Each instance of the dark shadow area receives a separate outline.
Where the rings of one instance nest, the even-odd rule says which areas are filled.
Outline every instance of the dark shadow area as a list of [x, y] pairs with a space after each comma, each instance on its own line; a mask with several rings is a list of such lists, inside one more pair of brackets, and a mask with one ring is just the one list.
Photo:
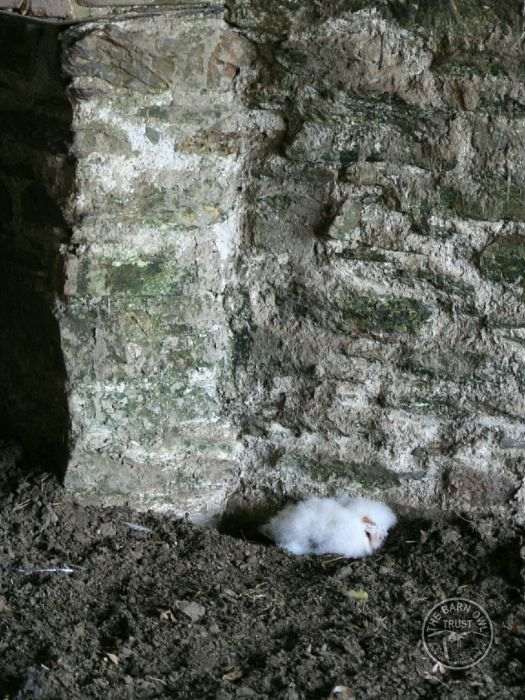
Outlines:
[[64, 217], [74, 180], [74, 163], [70, 155], [72, 110], [66, 96], [66, 84], [61, 69], [60, 29], [50, 24], [36, 23], [24, 18], [0, 16], [0, 27], [0, 179], [0, 439], [14, 441], [22, 446], [24, 454], [20, 475], [48, 471], [62, 479], [67, 465], [70, 421], [66, 393], [66, 374], [58, 324], [54, 310], [63, 290], [63, 259], [59, 248], [70, 240], [70, 228]]
[[260, 501], [256, 503], [245, 502], [243, 498], [232, 497], [229, 502], [217, 525], [218, 531], [222, 534], [254, 543], [273, 545], [273, 541], [261, 532], [260, 528], [272, 518], [286, 503], [282, 501], [276, 501], [275, 496], [265, 501]]
[[490, 554], [487, 559], [487, 565], [495, 576], [502, 578], [509, 586], [514, 586], [522, 594], [523, 580], [522, 574], [523, 564], [523, 560], [521, 554], [521, 540], [517, 537], [505, 541], [498, 545]]
[[[262, 526], [287, 505], [295, 503], [294, 499], [278, 499], [270, 494], [267, 500], [254, 503], [244, 502], [243, 499], [231, 498], [217, 525], [217, 529], [220, 533], [249, 542], [274, 546], [274, 542], [261, 531]], [[423, 515], [418, 511], [404, 508], [405, 512], [399, 515], [398, 523], [391, 530], [385, 544], [385, 548], [396, 548], [396, 556], [403, 556], [413, 549], [412, 544], [420, 541], [421, 533], [436, 527], [436, 522], [428, 516]]]

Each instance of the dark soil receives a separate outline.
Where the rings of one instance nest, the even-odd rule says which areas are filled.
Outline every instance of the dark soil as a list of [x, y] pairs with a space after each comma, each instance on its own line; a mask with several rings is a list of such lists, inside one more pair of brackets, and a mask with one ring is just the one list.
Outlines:
[[[520, 533], [507, 533], [497, 546], [460, 517], [454, 522], [403, 521], [392, 534], [385, 549], [369, 559], [354, 561], [333, 557], [292, 557], [274, 548], [197, 528], [187, 522], [121, 508], [81, 507], [70, 500], [49, 479], [21, 485], [16, 493], [3, 497], [0, 513], [1, 548], [0, 617], [0, 689], [2, 698], [218, 698], [281, 698], [289, 700], [327, 698], [335, 685], [351, 686], [355, 698], [516, 698], [524, 696], [525, 666], [525, 609], [521, 586]], [[473, 600], [485, 607], [494, 624], [495, 642], [483, 662], [465, 672], [440, 670], [426, 654], [421, 641], [421, 623], [434, 604], [453, 595]], [[73, 573], [30, 573], [33, 569], [67, 566]], [[150, 533], [128, 527], [127, 523], [142, 524]]]

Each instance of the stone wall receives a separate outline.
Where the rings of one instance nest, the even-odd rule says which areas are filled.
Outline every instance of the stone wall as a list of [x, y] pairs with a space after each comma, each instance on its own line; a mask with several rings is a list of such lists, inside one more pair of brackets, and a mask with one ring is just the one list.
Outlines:
[[63, 36], [65, 65], [71, 78], [70, 92], [74, 105], [74, 153], [77, 160], [76, 225], [66, 261], [66, 303], [59, 321], [71, 390], [70, 401], [73, 429], [73, 448], [66, 485], [80, 495], [117, 501], [130, 496], [139, 505], [210, 511], [222, 504], [236, 471], [237, 431], [223, 411], [221, 387], [230, 369], [231, 335], [224, 308], [224, 292], [232, 279], [239, 238], [243, 154], [263, 123], [239, 102], [238, 90], [254, 58], [251, 45], [224, 22], [221, 14], [194, 10], [164, 17], [160, 28], [157, 18], [135, 19], [117, 24], [85, 25]]
[[224, 11], [213, 5], [178, 6], [159, 18], [145, 16], [66, 27], [61, 34], [62, 65], [70, 79], [76, 201], [63, 210], [74, 231], [66, 252], [64, 301], [56, 315], [68, 382], [68, 404], [72, 425], [72, 450], [66, 484], [81, 497], [192, 511], [252, 507], [307, 493], [365, 492], [410, 505], [500, 511], [522, 507], [525, 436], [524, 176], [523, 138], [525, 106], [521, 2], [457, 0], [453, 3], [341, 0], [300, 4], [291, 0], [231, 0]]
[[521, 2], [326, 2], [299, 6], [292, 2], [232, 2], [228, 19], [257, 44], [261, 77], [258, 86], [245, 94], [246, 104], [280, 113], [287, 127], [279, 142], [269, 142], [253, 160], [247, 184], [246, 215], [239, 265], [238, 314], [250, 329], [237, 328], [243, 359], [236, 377], [240, 400], [238, 416], [245, 428], [246, 449], [240, 495], [249, 501], [255, 493], [295, 495], [349, 489], [377, 493], [398, 502], [455, 509], [504, 510], [523, 482], [525, 435], [524, 181], [524, 93]]

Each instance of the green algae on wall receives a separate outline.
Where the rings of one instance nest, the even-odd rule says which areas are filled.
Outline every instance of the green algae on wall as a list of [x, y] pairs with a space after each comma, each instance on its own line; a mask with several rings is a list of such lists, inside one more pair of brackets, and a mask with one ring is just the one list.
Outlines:
[[378, 487], [385, 488], [399, 484], [399, 479], [396, 474], [380, 464], [371, 462], [367, 463], [335, 461], [321, 462], [317, 463], [313, 462], [305, 465], [311, 475], [316, 481], [325, 482], [330, 482], [331, 480], [342, 481], [351, 484], [358, 483], [361, 487], [368, 488]]
[[370, 296], [356, 295], [348, 298], [343, 311], [343, 320], [350, 325], [355, 324], [360, 330], [411, 333], [416, 333], [425, 321], [431, 317], [431, 311], [423, 304], [414, 299], [408, 298], [381, 298]]
[[481, 270], [484, 275], [497, 282], [518, 283], [525, 285], [525, 236], [520, 236], [514, 235], [506, 238], [502, 238], [489, 245], [483, 252], [481, 256]]

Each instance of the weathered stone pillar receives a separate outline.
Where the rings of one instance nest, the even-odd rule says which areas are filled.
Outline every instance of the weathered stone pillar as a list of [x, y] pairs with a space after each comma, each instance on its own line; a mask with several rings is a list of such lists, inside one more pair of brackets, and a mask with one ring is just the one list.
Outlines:
[[[13, 405], [6, 408], [16, 433], [26, 447], [32, 442], [26, 428], [43, 444], [68, 446], [66, 487], [83, 499], [109, 503], [129, 500], [134, 506], [209, 513], [222, 504], [236, 470], [237, 432], [225, 415], [224, 407], [231, 382], [231, 332], [225, 310], [225, 291], [232, 283], [239, 238], [243, 159], [262, 128], [269, 132], [273, 124], [243, 106], [239, 97], [254, 60], [252, 45], [224, 22], [221, 8], [202, 3], [176, 9], [162, 17], [142, 15], [113, 22], [86, 23], [58, 29], [43, 23], [3, 17], [5, 32], [18, 31], [10, 45], [18, 60], [13, 91], [25, 95], [49, 81], [49, 94], [64, 110], [67, 135], [54, 147], [61, 125], [49, 124], [39, 112], [29, 115], [29, 109], [4, 116], [25, 155], [28, 141], [39, 140], [29, 156], [32, 174], [11, 176], [0, 192], [7, 224], [15, 216], [20, 249], [12, 249], [13, 275], [2, 326], [7, 348], [15, 328], [17, 346], [29, 342], [41, 347], [45, 376], [30, 369], [38, 352], [14, 346], [1, 383]], [[26, 238], [30, 260], [44, 252], [31, 280], [23, 270]], [[39, 285], [39, 275], [45, 279], [43, 302], [35, 289], [25, 293], [25, 285]], [[15, 156], [5, 150], [5, 168], [18, 168]], [[22, 370], [12, 373], [19, 357], [29, 368], [29, 380]], [[16, 317], [21, 303], [25, 303], [21, 325]], [[46, 45], [34, 45], [35, 37], [45, 36]], [[54, 63], [45, 64], [47, 43]], [[46, 374], [54, 361], [57, 377]], [[9, 253], [11, 240], [6, 232], [4, 246]], [[44, 61], [44, 68], [38, 71], [33, 62]]]
[[223, 413], [219, 396], [230, 372], [231, 336], [224, 309], [224, 291], [232, 279], [239, 238], [239, 213], [243, 156], [256, 122], [239, 101], [237, 88], [254, 58], [250, 43], [226, 25], [219, 10], [187, 10], [159, 18], [146, 17], [108, 24], [86, 24], [70, 30], [62, 37], [64, 65], [71, 80], [69, 90], [73, 106], [74, 155], [77, 161], [73, 235], [66, 256], [65, 300], [58, 318], [70, 389], [69, 402], [72, 425], [72, 453], [66, 477], [66, 487], [78, 494], [110, 502], [131, 499], [135, 505], [191, 511], [212, 510], [222, 503], [236, 467], [237, 432]]

